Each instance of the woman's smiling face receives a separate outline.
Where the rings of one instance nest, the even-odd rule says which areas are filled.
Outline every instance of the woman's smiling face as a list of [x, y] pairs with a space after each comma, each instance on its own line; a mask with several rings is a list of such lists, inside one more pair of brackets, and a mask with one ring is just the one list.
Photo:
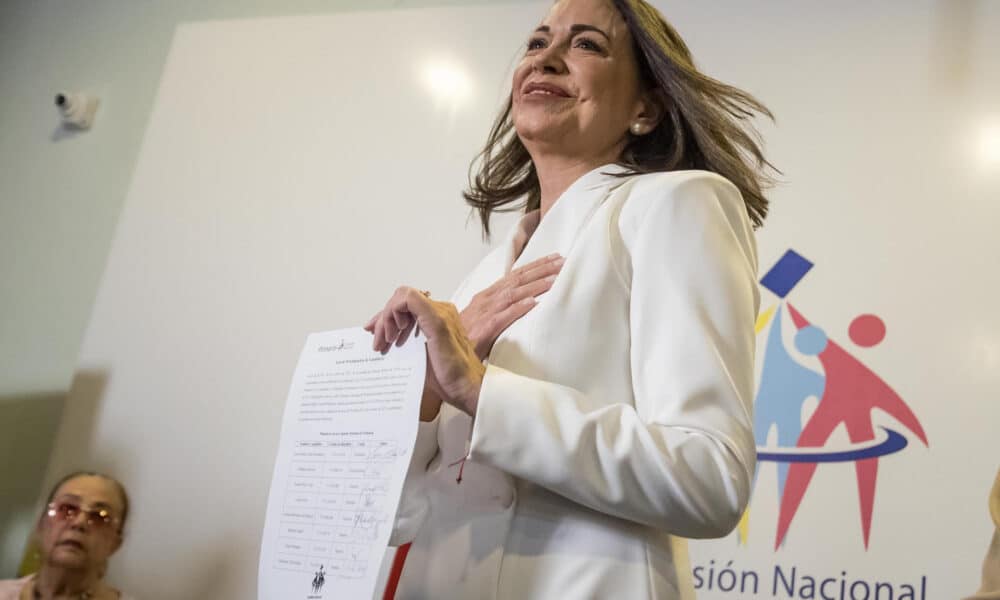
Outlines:
[[626, 142], [630, 124], [645, 111], [646, 107], [641, 89], [638, 64], [633, 47], [633, 40], [624, 20], [610, 2], [605, 0], [559, 0], [528, 40], [524, 57], [514, 73], [512, 87], [512, 119], [518, 135], [529, 149], [540, 148], [568, 155], [617, 157]]

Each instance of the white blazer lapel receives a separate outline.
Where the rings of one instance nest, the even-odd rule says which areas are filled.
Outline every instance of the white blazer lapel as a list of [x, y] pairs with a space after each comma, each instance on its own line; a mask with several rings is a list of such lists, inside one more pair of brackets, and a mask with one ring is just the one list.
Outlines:
[[593, 170], [578, 179], [562, 194], [536, 228], [523, 250], [513, 263], [512, 269], [555, 252], [567, 257], [580, 232], [613, 189], [628, 180], [617, 176], [624, 172], [623, 168], [614, 164], [608, 164]]

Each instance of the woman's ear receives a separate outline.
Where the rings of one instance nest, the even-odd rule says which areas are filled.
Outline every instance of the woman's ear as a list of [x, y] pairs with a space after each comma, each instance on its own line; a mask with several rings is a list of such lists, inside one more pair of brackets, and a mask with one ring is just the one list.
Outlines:
[[661, 122], [666, 112], [665, 99], [655, 90], [647, 90], [642, 94], [637, 105], [636, 111], [629, 125], [629, 131], [634, 135], [638, 136], [645, 135], [653, 131]]

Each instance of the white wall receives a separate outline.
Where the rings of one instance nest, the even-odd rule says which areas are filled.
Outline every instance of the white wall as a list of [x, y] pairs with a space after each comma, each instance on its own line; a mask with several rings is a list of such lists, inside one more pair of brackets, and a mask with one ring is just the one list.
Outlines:
[[[138, 2], [107, 0], [83, 3], [54, 0], [8, 0], [0, 4], [0, 122], [4, 134], [0, 138], [0, 298], [0, 398], [32, 392], [66, 391], [70, 383], [80, 342], [144, 131], [173, 33], [179, 23], [214, 19], [446, 5], [471, 5], [484, 3], [478, 0], [379, 0], [347, 1], [293, 0], [284, 2], [231, 0]], [[103, 98], [94, 130], [61, 138], [52, 97], [61, 89], [87, 89]]]

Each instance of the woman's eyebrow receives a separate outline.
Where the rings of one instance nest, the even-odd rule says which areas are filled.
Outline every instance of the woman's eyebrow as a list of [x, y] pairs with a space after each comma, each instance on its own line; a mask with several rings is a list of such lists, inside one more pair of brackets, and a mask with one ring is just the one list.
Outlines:
[[[599, 33], [600, 34], [610, 41], [610, 37], [606, 32], [595, 26], [584, 24], [575, 24], [570, 27], [570, 32], [574, 35], [578, 33], [587, 31]], [[551, 28], [546, 25], [542, 25], [535, 29], [535, 32], [546, 33], [551, 33]]]
[[[81, 496], [74, 494], [62, 494], [58, 496], [57, 500], [70, 500], [80, 502], [82, 503], [83, 500]], [[105, 509], [111, 509], [115, 508], [110, 504], [102, 501], [98, 501], [89, 505], [90, 508]]]
[[608, 33], [597, 27], [592, 25], [582, 24], [575, 24], [570, 27], [570, 32], [574, 34], [582, 32], [595, 32], [600, 34], [610, 41], [610, 37]]

